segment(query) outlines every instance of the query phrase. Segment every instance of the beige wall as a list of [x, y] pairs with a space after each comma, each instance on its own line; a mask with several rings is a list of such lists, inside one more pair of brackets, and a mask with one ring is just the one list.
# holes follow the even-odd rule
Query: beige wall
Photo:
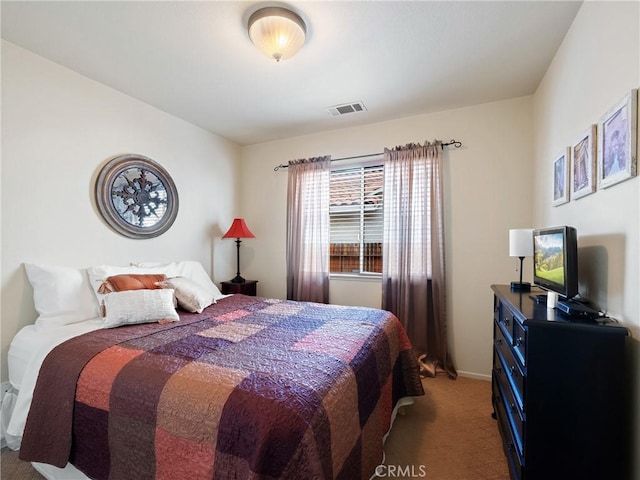
[[[534, 98], [535, 148], [535, 223], [539, 226], [567, 224], [577, 227], [581, 254], [602, 263], [591, 276], [586, 262], [581, 262], [584, 272], [581, 283], [581, 292], [627, 324], [636, 334], [640, 333], [638, 289], [640, 264], [638, 255], [639, 229], [638, 177], [558, 207], [551, 207], [552, 189], [552, 163], [555, 155], [574, 142], [587, 127], [598, 122], [601, 116], [630, 90], [640, 86], [639, 69], [639, 3], [586, 2], [581, 9], [539, 88]], [[602, 19], [611, 17], [605, 24]]]
[[[234, 217], [239, 149], [235, 144], [77, 74], [7, 42], [2, 41], [2, 238], [1, 265], [2, 269], [1, 314], [3, 381], [7, 379], [6, 358], [9, 343], [20, 327], [32, 323], [36, 319], [31, 290], [22, 267], [23, 261], [72, 266], [87, 266], [99, 264], [126, 264], [131, 261], [192, 259], [200, 261], [218, 280], [230, 278], [235, 270], [234, 242], [223, 242], [218, 239]], [[111, 157], [124, 153], [138, 153], [156, 160], [171, 174], [179, 193], [180, 207], [177, 220], [169, 231], [155, 239], [131, 240], [112, 232], [101, 219], [95, 208], [94, 187], [99, 168]]]
[[[285, 251], [287, 170], [273, 172], [274, 166], [292, 159], [328, 154], [335, 158], [379, 152], [386, 147], [437, 138], [446, 141], [452, 138], [464, 142], [461, 149], [449, 148], [445, 151], [446, 231], [449, 335], [457, 368], [463, 373], [488, 376], [491, 369], [492, 333], [492, 294], [489, 287], [491, 283], [506, 283], [517, 278], [516, 264], [508, 255], [508, 228], [528, 227], [532, 216], [532, 178], [531, 96], [472, 107], [244, 147], [242, 153], [241, 209], [257, 239], [243, 242], [243, 273], [246, 277], [259, 279], [259, 295], [283, 298], [286, 294]], [[331, 303], [380, 307], [380, 281], [332, 280], [330, 294]], [[530, 278], [530, 264], [526, 272]]]
[[[627, 326], [636, 339], [640, 334], [640, 262], [639, 247], [640, 201], [638, 177], [558, 207], [551, 207], [552, 162], [554, 155], [573, 142], [588, 126], [595, 123], [630, 90], [640, 86], [640, 4], [636, 2], [585, 2], [547, 72], [534, 97], [535, 224], [541, 226], [569, 224], [577, 228], [579, 240], [580, 291]], [[632, 421], [635, 431], [631, 449], [636, 460], [635, 471], [631, 478], [640, 479], [640, 467], [637, 456], [637, 447], [640, 436], [640, 388], [638, 364], [639, 341], [631, 339], [629, 353], [630, 405], [633, 405]]]

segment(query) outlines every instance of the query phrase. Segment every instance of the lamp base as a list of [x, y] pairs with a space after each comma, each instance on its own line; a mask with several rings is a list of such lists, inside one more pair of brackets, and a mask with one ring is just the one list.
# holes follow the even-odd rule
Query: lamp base
[[531, 289], [531, 284], [528, 282], [511, 282], [510, 287], [512, 291], [530, 291]]
[[236, 277], [229, 281], [232, 283], [245, 283], [246, 281], [244, 278], [239, 275], [236, 276]]

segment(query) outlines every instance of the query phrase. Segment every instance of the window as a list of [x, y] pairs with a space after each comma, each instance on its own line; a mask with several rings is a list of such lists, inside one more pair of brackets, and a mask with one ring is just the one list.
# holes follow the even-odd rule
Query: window
[[330, 178], [330, 273], [338, 273], [365, 274], [382, 272], [383, 213], [383, 165], [377, 165], [351, 167], [332, 171]]

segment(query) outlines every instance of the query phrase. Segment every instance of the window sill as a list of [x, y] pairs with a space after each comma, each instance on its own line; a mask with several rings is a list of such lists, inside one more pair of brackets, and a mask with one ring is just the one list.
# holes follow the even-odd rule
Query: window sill
[[356, 281], [377, 282], [381, 282], [382, 276], [381, 274], [372, 273], [370, 274], [360, 274], [338, 273], [330, 273], [330, 280], [339, 280]]

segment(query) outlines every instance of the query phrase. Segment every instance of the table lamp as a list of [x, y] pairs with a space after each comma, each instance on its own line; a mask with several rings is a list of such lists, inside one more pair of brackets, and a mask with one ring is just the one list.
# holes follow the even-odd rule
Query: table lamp
[[510, 282], [511, 290], [526, 291], [530, 291], [532, 285], [528, 282], [523, 282], [523, 261], [525, 257], [533, 256], [533, 229], [511, 229], [509, 232], [509, 242], [510, 256], [515, 257], [519, 257], [520, 261], [520, 278], [519, 282]]
[[235, 218], [230, 228], [221, 238], [236, 238], [237, 252], [237, 272], [236, 277], [231, 280], [232, 283], [245, 283], [245, 279], [240, 274], [240, 250], [241, 238], [256, 238], [248, 228], [243, 218]]

